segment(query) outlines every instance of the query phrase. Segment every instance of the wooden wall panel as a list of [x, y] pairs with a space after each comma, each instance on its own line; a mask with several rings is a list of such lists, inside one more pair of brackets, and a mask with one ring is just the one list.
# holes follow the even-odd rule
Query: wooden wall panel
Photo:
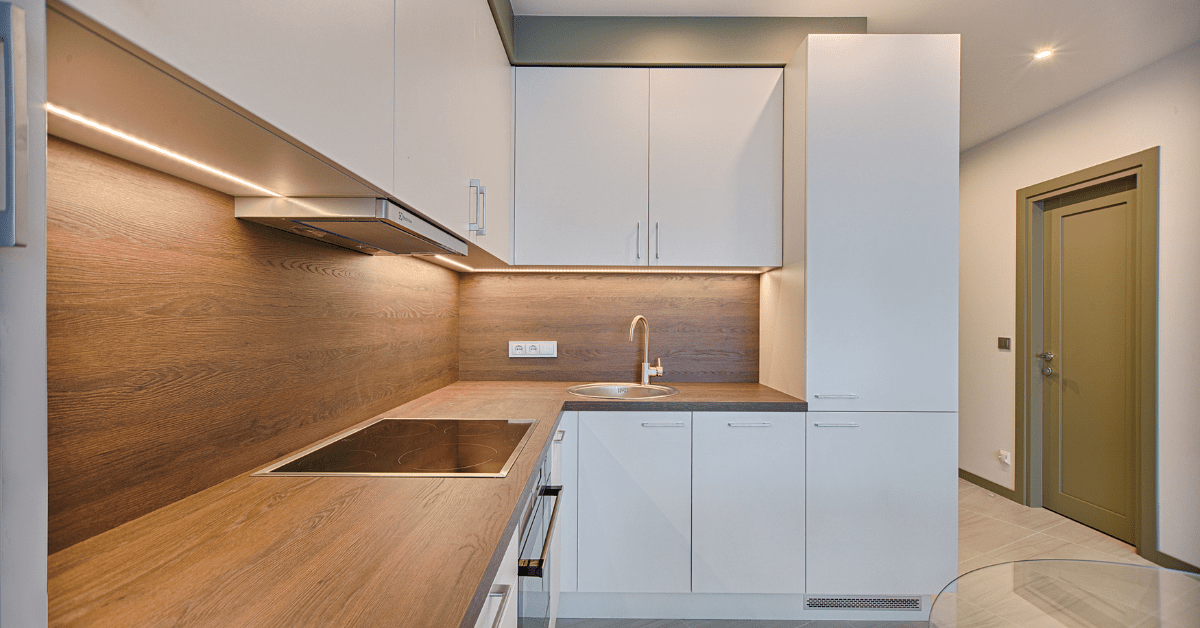
[[[567, 274], [464, 274], [460, 281], [460, 338], [459, 367], [461, 380], [640, 381], [638, 370], [642, 357], [641, 330], [633, 343], [628, 340], [628, 327], [635, 314], [645, 315], [650, 323], [650, 360], [661, 357], [666, 375], [652, 382], [758, 382], [759, 276], [751, 275]], [[558, 358], [507, 358], [508, 340], [557, 340]]]
[[366, 256], [234, 219], [231, 197], [57, 138], [50, 138], [48, 178], [49, 529], [51, 553], [225, 480], [458, 379], [458, 281], [456, 273], [412, 258]]

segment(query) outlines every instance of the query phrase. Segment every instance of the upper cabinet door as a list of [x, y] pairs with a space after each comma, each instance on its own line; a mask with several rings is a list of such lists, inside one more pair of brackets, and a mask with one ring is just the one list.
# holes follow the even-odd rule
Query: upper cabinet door
[[[484, 0], [399, 0], [396, 5], [395, 150], [395, 195], [418, 212], [505, 261], [511, 261], [512, 101], [512, 72], [489, 7]], [[470, 224], [478, 221], [477, 208], [485, 208], [484, 236], [469, 229]], [[476, 180], [486, 191], [481, 198], [471, 181]]]
[[393, 194], [412, 208], [462, 237], [467, 238], [468, 213], [474, 208], [474, 195], [470, 185], [470, 153], [473, 128], [475, 10], [475, 0], [397, 0], [395, 19], [395, 168]]
[[[505, 262], [512, 263], [513, 97], [513, 72], [488, 3], [480, 0], [475, 5], [475, 71], [470, 160], [470, 178], [479, 180], [487, 191], [479, 206], [485, 210], [484, 233], [471, 232], [470, 240]], [[467, 221], [475, 223], [478, 219], [476, 207], [472, 206]]]
[[335, 6], [312, 0], [208, 0], [204, 2], [181, 2], [177, 0], [71, 0], [71, 6], [301, 142], [383, 189], [391, 188], [392, 168], [393, 0], [367, 0]]
[[561, 68], [521, 67], [516, 69], [516, 120], [515, 263], [523, 265], [646, 265], [649, 232], [647, 200], [649, 70], [644, 68]]
[[686, 266], [776, 266], [782, 265], [783, 95], [782, 70], [778, 68], [678, 68], [651, 69], [649, 142], [650, 154], [651, 265]]

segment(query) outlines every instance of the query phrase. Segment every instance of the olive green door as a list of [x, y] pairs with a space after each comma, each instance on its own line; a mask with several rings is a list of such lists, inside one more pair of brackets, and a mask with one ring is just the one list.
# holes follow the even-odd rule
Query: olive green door
[[1043, 227], [1044, 310], [1043, 357], [1043, 506], [1127, 542], [1134, 543], [1136, 427], [1135, 420], [1136, 283], [1135, 196], [1132, 190], [1045, 211]]

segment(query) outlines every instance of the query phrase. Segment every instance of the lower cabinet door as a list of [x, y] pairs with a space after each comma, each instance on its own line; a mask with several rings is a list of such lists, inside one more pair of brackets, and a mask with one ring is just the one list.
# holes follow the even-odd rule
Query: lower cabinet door
[[704, 593], [798, 593], [804, 592], [805, 514], [805, 422], [803, 413], [694, 412], [693, 419], [692, 591]]
[[806, 568], [808, 594], [903, 595], [936, 593], [957, 575], [957, 413], [900, 413], [809, 412], [807, 416], [806, 457]]
[[588, 592], [677, 593], [690, 591], [691, 525], [691, 412], [579, 412], [578, 590]]

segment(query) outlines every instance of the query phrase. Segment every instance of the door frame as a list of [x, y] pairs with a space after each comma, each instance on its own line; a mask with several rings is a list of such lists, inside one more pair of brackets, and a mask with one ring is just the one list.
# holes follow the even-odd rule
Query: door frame
[[1136, 508], [1134, 512], [1134, 538], [1138, 553], [1157, 563], [1166, 565], [1172, 558], [1158, 552], [1157, 531], [1157, 335], [1159, 146], [1018, 190], [1016, 194], [1017, 217], [1015, 370], [1016, 394], [1014, 471], [1016, 501], [1034, 507], [1041, 507], [1042, 459], [1042, 384], [1039, 366], [1032, 361], [1041, 350], [1042, 316], [1042, 211], [1038, 199], [1133, 174], [1137, 176], [1135, 231], [1135, 354], [1135, 471]]

